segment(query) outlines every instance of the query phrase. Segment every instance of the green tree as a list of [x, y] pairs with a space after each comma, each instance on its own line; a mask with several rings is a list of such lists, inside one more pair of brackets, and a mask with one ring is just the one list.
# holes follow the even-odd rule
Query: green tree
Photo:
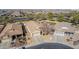
[[44, 13], [39, 13], [35, 15], [35, 19], [38, 20], [46, 20], [46, 14]]
[[59, 22], [65, 21], [64, 16], [63, 14], [59, 14], [58, 19]]
[[53, 14], [54, 13], [50, 12], [48, 13], [47, 14], [47, 19], [52, 20], [53, 20]]
[[28, 18], [34, 19], [33, 18], [35, 17], [34, 13], [29, 13], [25, 16]]
[[74, 15], [71, 21], [72, 24], [75, 25], [79, 24], [79, 14], [75, 14], [77, 15]]

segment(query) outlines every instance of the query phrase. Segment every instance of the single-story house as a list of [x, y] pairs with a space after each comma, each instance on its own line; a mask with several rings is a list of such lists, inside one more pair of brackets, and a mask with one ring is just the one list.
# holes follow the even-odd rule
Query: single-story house
[[67, 34], [74, 34], [76, 28], [71, 25], [71, 23], [63, 22], [56, 24], [55, 27], [55, 32], [56, 30], [57, 34], [61, 34], [63, 36]]

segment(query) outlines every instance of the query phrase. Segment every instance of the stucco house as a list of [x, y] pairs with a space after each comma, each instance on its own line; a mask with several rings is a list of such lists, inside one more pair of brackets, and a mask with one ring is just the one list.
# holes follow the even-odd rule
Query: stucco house
[[[4, 28], [4, 30], [1, 32], [0, 37], [2, 43], [1, 44], [4, 44], [2, 45], [5, 48], [6, 47], [6, 48], [9, 47], [10, 48], [11, 45], [11, 42], [13, 44], [13, 43], [17, 45], [16, 43], [19, 42], [19, 44], [22, 43], [24, 44], [23, 41], [25, 41], [26, 40], [24, 36], [23, 29], [22, 29], [22, 24], [18, 23], [7, 24], [7, 26]], [[5, 45], [5, 47], [3, 45]], [[6, 45], [7, 45], [7, 46]]]
[[40, 26], [37, 22], [33, 21], [27, 21], [29, 22], [25, 23], [27, 31], [29, 31], [27, 33], [28, 37], [32, 38], [36, 36], [39, 36], [40, 34], [40, 29], [39, 28]]
[[75, 30], [75, 26], [74, 28], [71, 24], [72, 23], [63, 22], [56, 24], [55, 27], [56, 34], [60, 34], [61, 36], [65, 36], [67, 34], [73, 34]]
[[59, 40], [61, 37], [62, 40], [65, 39], [65, 41], [70, 42], [74, 45], [77, 45], [79, 42], [79, 29], [74, 26], [73, 27], [71, 23], [64, 22], [60, 22], [62, 23], [56, 24], [55, 28], [55, 32], [54, 35], [57, 36], [57, 40]]

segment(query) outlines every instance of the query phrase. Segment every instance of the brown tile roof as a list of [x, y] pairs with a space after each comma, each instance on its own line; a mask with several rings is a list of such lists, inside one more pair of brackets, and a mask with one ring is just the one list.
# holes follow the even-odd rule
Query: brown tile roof
[[12, 36], [13, 35], [23, 34], [22, 28], [21, 24], [13, 24], [11, 30], [9, 30], [8, 35]]

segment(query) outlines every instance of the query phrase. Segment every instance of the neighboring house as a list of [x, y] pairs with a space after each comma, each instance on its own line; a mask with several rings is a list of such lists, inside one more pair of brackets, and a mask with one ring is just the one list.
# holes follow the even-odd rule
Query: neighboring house
[[13, 39], [12, 40], [11, 44], [15, 45], [16, 46], [24, 45], [26, 41], [26, 36], [25, 38], [26, 31], [25, 33], [23, 32], [24, 30], [22, 23], [15, 23], [11, 26], [13, 27], [5, 34], [9, 35], [7, 36]]
[[68, 42], [70, 42], [74, 45], [78, 45], [79, 43], [79, 28], [75, 28], [77, 27], [71, 25], [71, 23], [63, 22], [56, 24], [55, 28], [55, 32], [54, 35], [56, 36], [57, 40], [63, 39], [62, 40], [64, 39]]
[[0, 34], [0, 39], [2, 40], [6, 38], [8, 38], [8, 37], [6, 33], [8, 30], [12, 28], [12, 24], [7, 24]]
[[[59, 36], [63, 38], [68, 42], [72, 42], [74, 46], [75, 45], [78, 45], [79, 43], [79, 29], [74, 27], [74, 26], [71, 25], [71, 23], [63, 22], [60, 23], [55, 26], [55, 31], [56, 29], [55, 35]], [[59, 39], [59, 38], [58, 37], [58, 39]]]
[[[22, 42], [26, 40], [26, 37], [24, 37], [25, 34], [24, 34], [24, 32], [23, 32], [23, 27], [22, 24], [18, 23], [9, 24], [4, 28], [4, 30], [1, 32], [1, 34], [0, 34], [0, 39], [1, 39], [3, 45], [5, 45], [6, 46], [7, 43], [9, 47], [11, 44], [17, 44], [17, 42], [19, 42], [19, 45], [21, 43], [25, 44], [25, 42]], [[8, 42], [6, 43], [6, 42]], [[25, 33], [26, 33], [26, 32]], [[8, 44], [9, 43], [9, 44]]]
[[20, 14], [21, 16], [20, 11], [15, 11], [10, 15], [15, 17], [16, 16], [20, 16]]
[[40, 29], [41, 34], [44, 35], [53, 34], [55, 30], [54, 29], [54, 25], [53, 25], [49, 23], [44, 21], [44, 22], [39, 23], [41, 24]]
[[19, 36], [23, 35], [22, 27], [21, 24], [12, 24], [12, 28], [9, 30], [8, 30], [6, 34], [10, 37], [14, 37], [17, 38]]
[[40, 26], [37, 22], [33, 21], [29, 21], [24, 25], [26, 25], [26, 29], [29, 31], [27, 32], [29, 37], [32, 38], [36, 36], [39, 36], [40, 34], [40, 29], [39, 28]]
[[6, 33], [10, 28], [11, 30], [12, 24], [7, 24], [0, 34], [0, 38], [1, 44], [0, 45], [1, 45], [0, 49], [1, 47], [4, 48], [9, 48], [11, 42], [11, 38], [8, 37]]
[[64, 22], [60, 22], [62, 23], [59, 23], [55, 25], [55, 29], [57, 33], [63, 35], [61, 36], [72, 34], [74, 34], [75, 29], [76, 28], [72, 26], [71, 23]]
[[68, 40], [66, 41], [71, 41], [72, 39], [73, 34], [74, 36], [75, 30], [76, 28], [71, 25], [71, 23], [63, 22], [56, 24], [55, 27], [55, 31], [54, 35], [58, 37], [60, 37], [56, 39], [59, 40], [60, 38], [63, 39]]

